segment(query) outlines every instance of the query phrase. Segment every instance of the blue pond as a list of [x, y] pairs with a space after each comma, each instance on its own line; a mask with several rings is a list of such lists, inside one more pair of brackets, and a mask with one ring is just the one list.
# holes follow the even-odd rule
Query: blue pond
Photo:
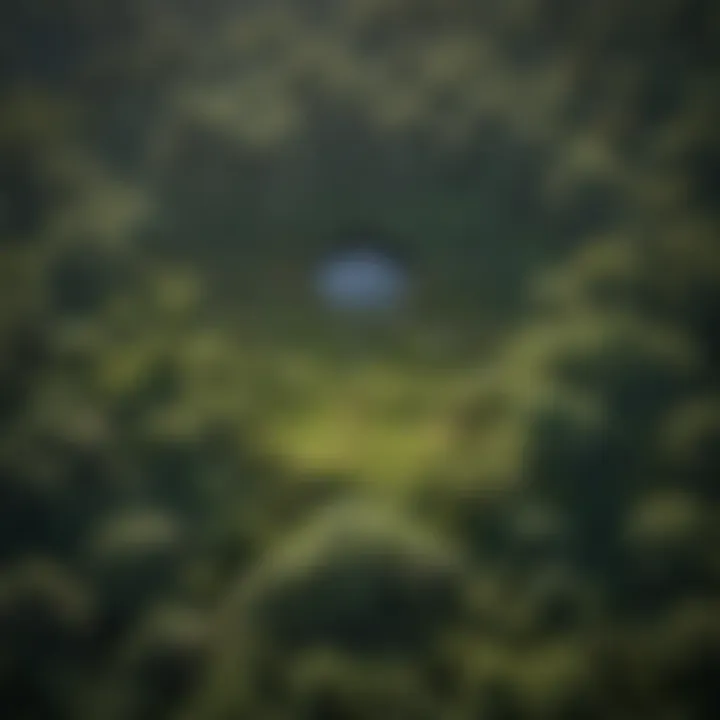
[[392, 310], [402, 305], [409, 294], [409, 280], [407, 272], [401, 263], [375, 250], [357, 249], [333, 255], [325, 259], [318, 268], [315, 279], [315, 289], [322, 302], [329, 308], [347, 311], [380, 312]]

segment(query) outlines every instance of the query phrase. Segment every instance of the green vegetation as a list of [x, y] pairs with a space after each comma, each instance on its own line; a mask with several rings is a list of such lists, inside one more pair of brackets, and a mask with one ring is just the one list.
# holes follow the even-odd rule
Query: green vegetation
[[[226, 2], [41, 0], [7, 9], [0, 33], [0, 706], [11, 720], [366, 720], [513, 720], [698, 719], [720, 717], [715, 681], [720, 661], [720, 456], [718, 183], [720, 84], [715, 58], [720, 12], [710, 0], [570, 3], [553, 0], [391, 0]], [[349, 231], [386, 233], [410, 263], [414, 293], [411, 306], [379, 322], [354, 321], [320, 306], [310, 286], [316, 262]]]

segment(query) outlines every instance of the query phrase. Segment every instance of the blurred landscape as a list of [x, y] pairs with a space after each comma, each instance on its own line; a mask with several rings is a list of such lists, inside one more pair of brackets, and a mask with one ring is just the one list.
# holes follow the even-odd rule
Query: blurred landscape
[[[720, 322], [720, 5], [709, 0], [344, 0], [19, 0], [4, 7], [0, 24], [0, 716], [12, 720], [709, 720], [720, 717]], [[413, 298], [401, 311], [372, 322], [323, 306], [311, 285], [321, 259], [356, 236], [380, 238], [407, 267]]]

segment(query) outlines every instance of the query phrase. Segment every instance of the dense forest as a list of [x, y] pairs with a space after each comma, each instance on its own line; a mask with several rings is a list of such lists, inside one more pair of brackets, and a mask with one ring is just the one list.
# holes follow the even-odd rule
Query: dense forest
[[[715, 367], [720, 356], [720, 6], [712, 0], [344, 0], [17, 0], [2, 7], [0, 27], [0, 714], [8, 720], [706, 720], [720, 717], [720, 389]], [[310, 280], [322, 256], [359, 234], [381, 238], [407, 263], [413, 296], [399, 312], [373, 319], [337, 311], [319, 302]]]

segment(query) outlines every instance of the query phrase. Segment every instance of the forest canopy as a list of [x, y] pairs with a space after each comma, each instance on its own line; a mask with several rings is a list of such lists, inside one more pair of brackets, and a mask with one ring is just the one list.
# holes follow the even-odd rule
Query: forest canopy
[[[267, 0], [41, 1], [10, 3], [0, 26], [0, 701], [6, 717], [28, 720], [366, 720], [513, 720], [698, 719], [720, 717], [715, 681], [720, 662], [720, 389], [718, 382], [720, 115], [720, 9], [710, 0], [574, 3], [561, 0]], [[359, 250], [379, 254], [404, 278], [371, 313], [343, 313], [317, 296], [318, 263]]]

